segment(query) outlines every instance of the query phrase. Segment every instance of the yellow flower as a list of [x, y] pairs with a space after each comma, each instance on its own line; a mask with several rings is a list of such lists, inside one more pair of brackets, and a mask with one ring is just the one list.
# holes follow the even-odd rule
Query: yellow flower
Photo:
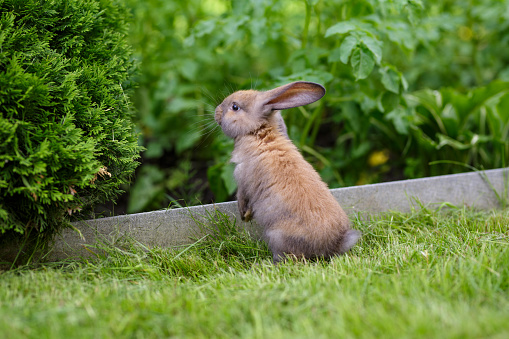
[[473, 32], [472, 29], [466, 26], [460, 26], [458, 30], [458, 35], [461, 40], [465, 41], [469, 41], [471, 40], [473, 36]]
[[384, 164], [389, 160], [389, 151], [387, 150], [384, 150], [380, 151], [376, 151], [370, 154], [368, 161], [369, 166], [374, 167]]

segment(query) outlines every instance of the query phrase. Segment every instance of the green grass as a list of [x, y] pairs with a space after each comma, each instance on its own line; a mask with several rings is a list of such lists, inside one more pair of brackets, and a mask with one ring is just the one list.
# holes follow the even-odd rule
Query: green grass
[[239, 232], [220, 214], [214, 223], [215, 233], [185, 248], [169, 249], [147, 249], [131, 240], [118, 247], [100, 245], [109, 255], [86, 261], [76, 261], [4, 272], [0, 276], [0, 338], [115, 338], [119, 337], [150, 338], [168, 337], [229, 338], [439, 338], [509, 338], [509, 210], [482, 212], [453, 208], [439, 212], [425, 209], [408, 214], [392, 213], [382, 217], [355, 221], [355, 226], [365, 234], [359, 244], [347, 255], [325, 262], [290, 262], [274, 267], [270, 262], [270, 254], [264, 245]]

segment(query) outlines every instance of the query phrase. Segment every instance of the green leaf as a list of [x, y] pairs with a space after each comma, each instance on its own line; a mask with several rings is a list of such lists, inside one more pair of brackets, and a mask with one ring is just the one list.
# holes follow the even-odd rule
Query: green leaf
[[382, 43], [374, 38], [370, 36], [364, 36], [362, 39], [362, 43], [373, 53], [376, 63], [378, 64], [381, 62], [382, 58]]
[[195, 131], [190, 131], [184, 134], [179, 135], [176, 142], [175, 147], [175, 151], [178, 153], [176, 154], [180, 154], [184, 151], [194, 146], [196, 142], [200, 139], [202, 135], [201, 131], [197, 130], [193, 130]]
[[212, 20], [207, 20], [199, 22], [194, 30], [196, 37], [202, 37], [202, 36], [210, 34], [215, 29], [216, 25], [216, 20], [214, 19], [210, 19]]
[[341, 59], [341, 50], [339, 47], [330, 51], [328, 58], [328, 62], [330, 63], [340, 61]]
[[164, 149], [162, 144], [158, 142], [150, 141], [146, 147], [146, 151], [144, 152], [144, 156], [148, 159], [153, 158], [157, 158], [162, 156], [164, 152]]
[[352, 158], [356, 159], [366, 155], [367, 154], [373, 149], [372, 145], [369, 141], [366, 141], [362, 142], [357, 146], [353, 149], [352, 154]]
[[341, 61], [345, 64], [347, 64], [350, 56], [354, 48], [357, 46], [358, 42], [357, 38], [353, 36], [349, 36], [344, 39], [339, 48], [339, 57]]
[[320, 83], [325, 84], [329, 82], [334, 79], [334, 76], [330, 73], [321, 70], [309, 69], [302, 70], [304, 71], [294, 73], [289, 76], [285, 77], [279, 77], [279, 81], [282, 83], [286, 83], [305, 79], [308, 81]]
[[370, 50], [363, 48], [356, 48], [353, 52], [351, 59], [351, 63], [353, 70], [354, 75], [356, 78], [358, 80], [367, 78], [374, 68], [375, 64], [374, 54]]
[[390, 67], [380, 68], [380, 72], [382, 75], [381, 81], [385, 88], [390, 91], [394, 93], [399, 94], [400, 90], [400, 73], [395, 71], [391, 68]]
[[348, 123], [349, 124], [348, 129], [352, 131], [357, 134], [360, 134], [364, 125], [363, 124], [363, 115], [361, 110], [360, 112], [358, 105], [351, 101], [348, 101], [341, 104], [341, 114]]
[[509, 125], [509, 93], [506, 93], [506, 94], [502, 96], [496, 108], [497, 108], [497, 112], [502, 121], [505, 121], [507, 125], [508, 123]]
[[151, 206], [151, 202], [158, 199], [163, 193], [165, 191], [160, 183], [165, 177], [165, 173], [157, 167], [153, 165], [145, 165], [140, 171], [139, 177], [130, 190], [130, 193], [137, 198], [135, 199], [130, 199], [127, 209], [128, 213], [134, 213], [146, 210]]
[[410, 94], [406, 94], [405, 97], [409, 105], [409, 106], [413, 106], [422, 105], [423, 106], [434, 114], [438, 114], [442, 108], [442, 102], [443, 102], [441, 93], [437, 91], [429, 89], [425, 89], [417, 91]]
[[221, 177], [222, 175], [224, 163], [219, 163], [215, 165], [208, 168], [207, 173], [208, 180], [210, 188], [215, 196], [215, 201], [224, 201], [228, 195], [224, 182]]
[[407, 110], [400, 106], [393, 110], [385, 116], [386, 119], [392, 122], [397, 132], [402, 135], [407, 135], [409, 130], [410, 124], [408, 117], [408, 113], [409, 114]]
[[400, 103], [400, 96], [397, 94], [393, 93], [389, 91], [383, 91], [377, 98], [377, 106], [381, 112], [390, 112], [396, 108]]
[[400, 73], [400, 78], [401, 84], [403, 88], [403, 91], [407, 91], [409, 86], [407, 81], [403, 74]]
[[237, 189], [237, 184], [234, 178], [234, 177], [233, 173], [235, 168], [235, 164], [231, 163], [228, 163], [223, 166], [221, 176], [221, 178], [223, 181], [229, 196], [230, 195], [233, 194]]
[[180, 74], [185, 78], [193, 82], [196, 78], [198, 69], [198, 65], [195, 61], [188, 59], [184, 60], [183, 60], [181, 66], [180, 64], [179, 70]]
[[439, 140], [439, 144], [435, 148], [440, 149], [446, 146], [447, 146], [451, 147], [456, 150], [464, 150], [468, 149], [472, 147], [472, 144], [464, 144], [447, 136], [440, 133], [437, 134]]
[[327, 30], [324, 37], [328, 37], [334, 34], [344, 34], [356, 29], [357, 27], [356, 25], [351, 22], [347, 21], [343, 21], [336, 24], [332, 26], [328, 29]]
[[446, 103], [441, 113], [442, 121], [449, 136], [456, 138], [461, 131], [460, 121], [459, 117], [455, 108], [451, 103]]
[[414, 107], [420, 105], [427, 109], [435, 121], [439, 128], [440, 133], [447, 134], [447, 132], [441, 116], [440, 114], [442, 110], [443, 104], [443, 99], [442, 95], [439, 91], [435, 91], [430, 89], [423, 89], [404, 96], [407, 102], [410, 107]]
[[207, 174], [210, 186], [211, 189], [215, 196], [216, 201], [224, 201], [231, 195], [236, 191], [237, 187], [234, 177], [233, 173], [235, 165], [229, 162], [224, 163], [219, 163], [213, 166], [209, 167]]

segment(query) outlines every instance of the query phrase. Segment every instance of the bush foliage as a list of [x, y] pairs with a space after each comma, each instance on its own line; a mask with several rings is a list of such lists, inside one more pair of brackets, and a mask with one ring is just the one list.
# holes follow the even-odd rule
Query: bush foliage
[[130, 90], [130, 79], [135, 69], [126, 39], [129, 12], [121, 0], [51, 0], [47, 1], [29, 0], [0, 0], [0, 234], [12, 230], [22, 233], [34, 229], [51, 233], [59, 228], [68, 216], [97, 202], [114, 199], [120, 191], [119, 185], [128, 181], [137, 164], [140, 149], [131, 119], [130, 101], [126, 91]]
[[233, 143], [213, 128], [212, 108], [233, 90], [249, 88], [266, 89], [294, 80], [318, 81], [328, 89], [327, 95], [317, 104], [283, 112], [292, 139], [331, 187], [452, 173], [465, 169], [452, 163], [432, 164], [437, 161], [446, 160], [486, 169], [504, 166], [509, 147], [509, 19], [506, 0], [461, 1], [379, 0], [342, 1], [337, 0], [245, 0], [239, 1], [217, 0], [198, 1], [130, 0], [136, 22], [131, 35], [143, 68], [136, 100], [146, 153], [138, 180], [131, 191], [130, 212], [164, 207], [173, 198], [185, 198], [188, 204], [198, 197], [207, 179], [217, 201], [228, 199], [236, 189], [228, 162]]

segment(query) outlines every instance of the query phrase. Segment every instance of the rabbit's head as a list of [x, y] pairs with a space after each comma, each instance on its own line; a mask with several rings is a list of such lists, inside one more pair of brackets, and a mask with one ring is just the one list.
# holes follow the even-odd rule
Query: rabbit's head
[[323, 97], [325, 93], [325, 88], [317, 83], [298, 81], [268, 91], [262, 92], [251, 90], [237, 91], [226, 98], [215, 110], [215, 119], [227, 136], [234, 138], [249, 134], [257, 130], [263, 125], [268, 123], [277, 126], [281, 123], [276, 115], [279, 110], [302, 106], [316, 101]]

